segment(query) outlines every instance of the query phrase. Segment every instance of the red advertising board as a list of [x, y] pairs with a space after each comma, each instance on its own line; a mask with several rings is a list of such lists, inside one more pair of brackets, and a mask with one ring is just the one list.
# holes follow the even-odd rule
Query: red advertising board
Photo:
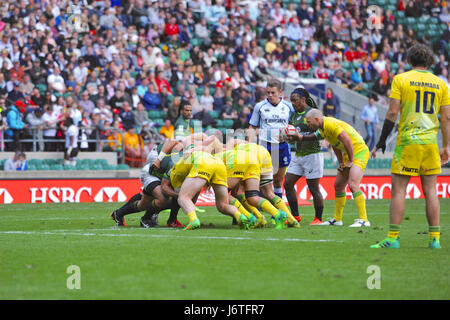
[[[38, 179], [36, 180], [0, 180], [0, 204], [19, 203], [51, 203], [74, 202], [123, 202], [143, 189], [139, 179], [72, 179], [68, 180], [62, 179]], [[366, 199], [391, 199], [391, 176], [365, 176], [360, 184]], [[320, 189], [325, 199], [335, 199], [334, 187], [335, 177], [327, 176], [320, 179]], [[419, 177], [412, 177], [408, 186], [406, 198], [416, 199], [424, 197]], [[301, 205], [309, 205], [312, 198], [304, 179], [300, 179], [296, 186], [297, 193]], [[450, 198], [450, 176], [438, 176], [437, 183], [437, 193], [440, 198]], [[213, 192], [202, 192], [196, 205], [215, 205]], [[350, 199], [351, 193], [347, 186], [347, 194]]]

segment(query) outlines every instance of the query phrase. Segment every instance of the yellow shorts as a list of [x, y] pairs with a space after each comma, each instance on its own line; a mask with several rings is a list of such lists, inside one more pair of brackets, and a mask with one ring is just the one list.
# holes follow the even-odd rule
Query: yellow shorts
[[187, 176], [187, 178], [193, 178], [197, 177], [205, 179], [209, 184], [224, 185], [222, 186], [228, 187], [227, 182], [227, 171], [226, 167], [221, 160], [213, 157], [203, 157], [199, 162], [192, 166], [190, 171]]
[[172, 168], [170, 172], [170, 181], [172, 186], [174, 190], [178, 189], [182, 184], [189, 173], [192, 167], [192, 164], [188, 163], [187, 163], [181, 158]]
[[259, 146], [258, 154], [260, 165], [260, 170], [262, 175], [273, 172], [272, 164], [272, 160], [271, 156], [269, 152], [265, 147], [261, 146]]
[[[359, 150], [357, 150], [353, 157], [353, 164], [361, 168], [363, 172], [364, 172], [370, 157], [370, 152], [367, 146], [366, 145], [363, 149]], [[343, 159], [344, 165], [349, 159], [347, 153], [343, 153]]]
[[236, 164], [231, 168], [227, 166], [227, 177], [232, 178], [238, 178], [244, 181], [252, 178], [260, 180], [260, 168], [259, 164]]
[[391, 173], [410, 176], [427, 175], [433, 175], [441, 173], [441, 164], [440, 160], [439, 149], [435, 143], [431, 145], [416, 145], [396, 146], [394, 152], [391, 168]]

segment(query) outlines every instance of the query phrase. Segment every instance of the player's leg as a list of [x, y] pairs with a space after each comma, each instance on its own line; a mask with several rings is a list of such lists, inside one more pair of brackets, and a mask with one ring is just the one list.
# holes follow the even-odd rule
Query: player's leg
[[290, 163], [285, 176], [284, 187], [291, 212], [295, 219], [300, 222], [301, 221], [301, 217], [299, 213], [298, 206], [297, 194], [295, 190], [295, 185], [300, 178], [304, 175], [304, 169], [301, 164], [300, 157], [295, 156]]
[[236, 219], [241, 227], [247, 229], [249, 228], [249, 221], [245, 215], [240, 213], [238, 209], [234, 206], [229, 203], [229, 198], [228, 189], [226, 186], [219, 184], [212, 184], [215, 196], [215, 200], [217, 209], [223, 214], [231, 217]]
[[426, 205], [426, 215], [429, 227], [429, 244], [430, 248], [440, 248], [440, 205], [439, 200], [436, 193], [437, 175], [421, 175], [422, 188], [424, 193]]
[[291, 213], [290, 209], [288, 207], [282, 199], [274, 193], [274, 188], [272, 183], [261, 186], [260, 185], [261, 194], [264, 198], [268, 199], [273, 205], [273, 206], [282, 211], [286, 213], [288, 217], [287, 222], [289, 227], [295, 227], [299, 228], [300, 227], [299, 222]]
[[256, 227], [264, 227], [267, 223], [264, 217], [257, 208], [249, 204], [248, 200], [245, 196], [245, 189], [243, 185], [244, 184], [239, 184], [237, 188], [233, 189], [232, 193], [234, 197], [236, 197], [239, 201], [244, 207], [244, 208], [257, 218], [257, 224], [253, 226]]
[[169, 227], [173, 227], [177, 228], [178, 227], [184, 227], [177, 219], [177, 217], [180, 207], [178, 203], [177, 198], [172, 198], [170, 201], [170, 212], [169, 217], [166, 224]]
[[113, 220], [115, 221], [117, 226], [128, 226], [125, 222], [124, 216], [130, 214], [140, 212], [137, 208], [137, 203], [141, 200], [142, 196], [141, 192], [134, 195], [123, 205], [123, 206], [118, 209], [113, 211], [110, 215]]
[[310, 193], [312, 194], [315, 212], [315, 216], [314, 220], [309, 225], [318, 225], [322, 223], [322, 217], [324, 204], [322, 195], [320, 189], [319, 181], [323, 176], [323, 166], [324, 162], [322, 153], [313, 153], [300, 158], [301, 162], [301, 166], [303, 170]]
[[345, 206], [346, 200], [346, 193], [345, 189], [348, 183], [349, 175], [349, 170], [348, 168], [341, 171], [338, 170], [334, 186], [335, 190], [334, 210], [334, 214], [333, 218], [328, 221], [322, 223], [321, 225], [333, 225], [342, 226], [343, 224], [342, 220], [343, 212]]
[[[171, 202], [170, 198], [166, 198], [164, 195], [160, 184], [156, 184], [156, 187], [150, 187], [151, 185], [144, 190], [142, 198], [136, 205], [137, 209], [141, 211], [146, 210], [146, 212], [140, 221], [140, 226], [147, 228], [159, 226], [158, 222], [159, 212], [167, 208], [170, 208], [170, 204]], [[151, 192], [151, 196], [147, 194]]]
[[316, 179], [306, 179], [307, 184], [310, 192], [312, 194], [314, 207], [315, 209], [315, 217], [313, 221], [310, 225], [317, 225], [322, 223], [322, 217], [324, 205], [324, 200], [321, 192], [319, 183], [320, 179], [318, 178]]
[[380, 242], [376, 244], [371, 246], [371, 248], [399, 248], [400, 246], [398, 241], [400, 230], [400, 226], [402, 222], [404, 215], [405, 209], [407, 185], [408, 185], [410, 179], [410, 175], [403, 175], [392, 173], [392, 185], [391, 194], [392, 194], [390, 206], [389, 227], [387, 238]]
[[187, 215], [189, 220], [189, 224], [185, 228], [186, 230], [200, 228], [200, 222], [196, 214], [195, 205], [192, 200], [199, 191], [205, 186], [207, 182], [205, 179], [197, 177], [187, 177], [184, 181], [180, 189], [177, 201], [182, 210]]
[[248, 179], [244, 181], [245, 191], [245, 195], [250, 205], [257, 207], [260, 210], [268, 213], [274, 217], [276, 224], [276, 229], [280, 229], [284, 228], [284, 224], [288, 217], [287, 213], [286, 213], [281, 210], [274, 207], [267, 199], [263, 198], [258, 195], [260, 181], [257, 179]]
[[365, 197], [360, 187], [360, 183], [363, 177], [364, 172], [358, 165], [354, 164], [349, 171], [349, 175], [348, 184], [353, 196], [354, 201], [358, 211], [359, 219], [356, 219], [354, 223], [349, 227], [360, 227], [365, 226], [367, 227], [371, 225], [367, 218], [366, 206]]

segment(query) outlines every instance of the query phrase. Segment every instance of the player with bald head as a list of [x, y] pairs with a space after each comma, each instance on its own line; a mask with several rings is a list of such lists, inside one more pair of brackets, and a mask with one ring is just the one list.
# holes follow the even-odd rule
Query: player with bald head
[[312, 109], [306, 115], [306, 121], [309, 126], [315, 133], [307, 135], [301, 135], [297, 132], [289, 137], [290, 141], [309, 141], [317, 139], [325, 139], [331, 144], [334, 151], [339, 162], [335, 184], [335, 210], [333, 218], [320, 225], [343, 225], [342, 218], [346, 200], [346, 190], [347, 183], [352, 193], [360, 217], [349, 227], [369, 227], [370, 223], [367, 218], [365, 200], [364, 196], [360, 188], [360, 184], [370, 155], [370, 152], [362, 137], [352, 126], [345, 122], [331, 117], [326, 117], [319, 109]]

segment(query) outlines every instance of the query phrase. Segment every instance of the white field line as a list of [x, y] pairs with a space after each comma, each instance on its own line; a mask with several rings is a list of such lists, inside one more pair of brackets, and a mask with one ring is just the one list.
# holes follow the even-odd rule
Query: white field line
[[135, 237], [166, 238], [170, 238], [174, 239], [179, 238], [188, 239], [211, 240], [239, 240], [250, 241], [254, 240], [259, 241], [277, 241], [300, 242], [343, 242], [343, 240], [308, 239], [294, 238], [261, 238], [261, 239], [249, 237], [240, 237], [218, 236], [198, 236], [158, 234], [141, 234], [119, 233], [105, 233], [83, 232], [76, 232], [65, 230], [55, 230], [51, 231], [0, 231], [0, 234], [15, 235], [46, 235], [69, 236], [92, 236], [115, 237]]
[[[54, 217], [34, 217], [30, 216], [24, 217], [17, 217], [9, 216], [7, 217], [8, 221], [25, 221], [29, 222], [36, 221], [55, 221], [60, 220], [64, 221], [69, 220], [73, 221], [80, 220], [96, 220], [100, 221], [105, 219], [110, 221], [109, 215], [105, 215], [96, 217], [71, 216], [69, 214], [64, 217], [60, 216]], [[375, 215], [389, 215], [389, 212], [368, 212], [368, 217]], [[411, 213], [406, 212], [405, 215], [425, 215], [425, 211], [423, 212], [409, 212]], [[315, 213], [304, 213], [301, 217], [313, 217]], [[354, 216], [357, 217], [357, 213], [351, 214], [353, 213], [344, 214], [350, 219]], [[215, 215], [218, 213], [201, 213], [205, 217]], [[440, 215], [445, 215], [449, 213], [441, 209]], [[324, 217], [324, 220], [327, 220], [327, 217]], [[138, 215], [133, 216], [138, 218]], [[265, 217], [269, 217], [268, 215]]]

